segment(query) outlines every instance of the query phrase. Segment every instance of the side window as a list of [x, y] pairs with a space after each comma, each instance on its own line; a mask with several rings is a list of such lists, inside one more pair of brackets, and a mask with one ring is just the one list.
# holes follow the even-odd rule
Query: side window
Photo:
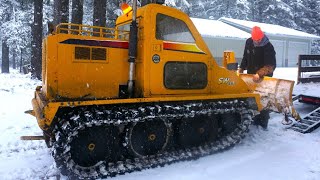
[[117, 29], [118, 31], [118, 39], [123, 40], [129, 40], [130, 22], [129, 24], [125, 24], [120, 26], [119, 25]]
[[198, 62], [169, 62], [165, 64], [164, 71], [164, 84], [166, 88], [171, 89], [202, 89], [206, 87], [207, 85], [207, 68], [206, 64]]
[[161, 40], [179, 42], [190, 43], [194, 43], [195, 41], [189, 29], [185, 23], [181, 20], [162, 14], [157, 14], [156, 19], [156, 39]]
[[[116, 28], [118, 33], [118, 39], [128, 41], [129, 39], [130, 29], [131, 21], [126, 21], [128, 22], [124, 22], [124, 24], [119, 25], [118, 24]], [[137, 20], [137, 24], [139, 28], [139, 22], [141, 22], [141, 18], [143, 17], [137, 17], [136, 22]], [[139, 29], [138, 27], [138, 31], [139, 31]]]

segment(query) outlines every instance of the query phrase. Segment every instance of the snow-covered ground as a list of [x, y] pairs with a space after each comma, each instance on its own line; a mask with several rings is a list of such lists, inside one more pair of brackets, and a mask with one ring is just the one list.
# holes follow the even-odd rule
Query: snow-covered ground
[[[240, 144], [229, 150], [192, 161], [182, 162], [159, 168], [145, 170], [115, 177], [111, 179], [118, 180], [133, 180], [140, 179], [144, 180], [165, 179], [192, 180], [196, 179], [201, 180], [209, 179], [222, 180], [288, 180], [320, 180], [320, 131], [319, 129], [309, 134], [303, 134], [290, 130], [286, 130], [281, 123], [283, 116], [272, 112], [268, 130], [267, 131], [255, 126], [251, 126], [249, 134]], [[0, 74], [0, 180], [12, 179], [57, 179], [58, 172], [55, 167], [53, 158], [51, 157], [50, 150], [46, 148], [45, 143], [41, 141], [22, 141], [18, 138], [23, 135], [41, 135], [41, 132], [37, 125], [35, 118], [22, 112], [31, 109], [31, 101], [35, 87], [41, 83], [30, 79], [30, 75], [21, 75], [14, 71], [12, 74]], [[298, 94], [302, 93], [312, 95], [318, 95], [319, 84], [312, 83], [304, 85], [296, 85], [293, 93]], [[297, 68], [277, 68], [274, 77], [293, 80], [296, 80], [297, 74]], [[296, 109], [304, 114], [316, 107], [299, 103], [295, 103]]]

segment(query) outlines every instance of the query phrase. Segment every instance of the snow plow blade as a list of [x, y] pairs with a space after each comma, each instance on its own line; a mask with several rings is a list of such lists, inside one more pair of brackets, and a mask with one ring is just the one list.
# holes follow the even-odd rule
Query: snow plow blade
[[248, 74], [240, 74], [239, 76], [243, 79], [252, 91], [253, 92], [260, 94], [261, 98], [261, 103], [263, 107], [263, 109], [268, 109], [275, 112], [284, 113], [284, 114], [292, 116], [295, 120], [300, 120], [300, 116], [299, 115], [293, 107], [292, 94], [294, 83], [294, 81], [287, 80], [274, 78], [270, 77], [265, 77], [260, 83], [256, 83], [252, 80], [253, 76], [254, 75]]

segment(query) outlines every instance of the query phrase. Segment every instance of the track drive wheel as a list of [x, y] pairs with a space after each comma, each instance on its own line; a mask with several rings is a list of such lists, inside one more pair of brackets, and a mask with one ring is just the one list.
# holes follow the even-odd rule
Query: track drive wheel
[[80, 131], [79, 132], [78, 136], [74, 138], [70, 144], [70, 150], [71, 158], [74, 162], [76, 164], [82, 167], [90, 167], [96, 165], [99, 161], [106, 160], [112, 161], [115, 160], [117, 152], [119, 152], [119, 137], [118, 130], [114, 127], [96, 126], [88, 127]]
[[127, 129], [126, 140], [127, 147], [130, 153], [131, 154], [136, 157], [141, 157], [150, 155], [154, 155], [164, 150], [167, 146], [170, 137], [171, 131], [171, 126], [163, 120], [159, 119], [156, 119], [152, 120], [141, 122], [131, 124]]

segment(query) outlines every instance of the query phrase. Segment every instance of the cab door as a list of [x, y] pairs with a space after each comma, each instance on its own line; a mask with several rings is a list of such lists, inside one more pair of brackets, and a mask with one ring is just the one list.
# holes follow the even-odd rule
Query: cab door
[[152, 12], [151, 16], [154, 21], [153, 34], [151, 37], [151, 52], [148, 58], [147, 67], [149, 67], [147, 71], [149, 80], [149, 90], [146, 96], [159, 95], [193, 94], [208, 94], [209, 92], [210, 59], [208, 54], [204, 51], [205, 48], [198, 47], [197, 42], [202, 37], [198, 37], [199, 33], [194, 34], [191, 30], [195, 29], [191, 21], [185, 14], [181, 13], [181, 15], [177, 14], [177, 10], [169, 11], [165, 8], [155, 9]]

